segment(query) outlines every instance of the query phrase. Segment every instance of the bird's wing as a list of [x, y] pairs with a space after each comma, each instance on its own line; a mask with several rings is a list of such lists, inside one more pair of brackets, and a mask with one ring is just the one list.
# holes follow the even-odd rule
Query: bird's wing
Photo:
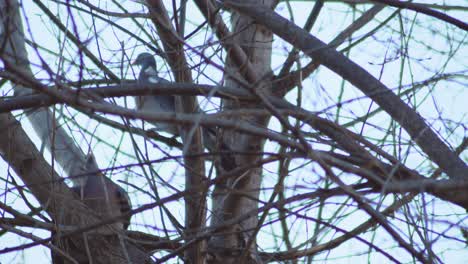
[[165, 79], [158, 76], [158, 73], [155, 68], [151, 67], [146, 68], [148, 69], [143, 70], [140, 72], [139, 81], [141, 81], [144, 83], [169, 83], [169, 81]]
[[169, 81], [163, 78], [161, 78], [157, 76], [149, 76], [148, 79], [149, 82], [152, 83], [170, 83]]
[[[113, 217], [120, 216], [127, 213], [131, 210], [131, 201], [126, 191], [103, 174], [101, 173], [93, 155], [88, 155], [86, 165], [82, 172], [87, 175], [87, 179], [83, 186], [74, 186], [72, 189], [85, 204], [95, 211], [96, 214], [102, 217]], [[130, 223], [130, 214], [126, 218], [112, 225], [113, 226], [120, 229], [126, 229]]]
[[[138, 109], [151, 110], [170, 112], [175, 111], [175, 100], [174, 96], [170, 95], [158, 95], [156, 96], [140, 96], [136, 98], [137, 104]], [[153, 67], [149, 67], [146, 69], [141, 71], [138, 80], [141, 84], [146, 84], [169, 83], [169, 81], [163, 78], [159, 77], [157, 71]]]

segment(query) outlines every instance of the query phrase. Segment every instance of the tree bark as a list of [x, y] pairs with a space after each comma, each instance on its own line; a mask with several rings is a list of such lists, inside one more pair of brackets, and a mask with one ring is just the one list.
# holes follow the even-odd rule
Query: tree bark
[[255, 1], [223, 1], [224, 4], [253, 19], [259, 24], [268, 28], [277, 35], [336, 73], [355, 86], [377, 103], [408, 132], [419, 146], [429, 157], [433, 161], [445, 171], [448, 176], [454, 179], [459, 179], [468, 178], [468, 167], [437, 135], [425, 122], [423, 118], [406, 104], [387, 87], [361, 67], [343, 55], [291, 22], [282, 17], [269, 9], [255, 3]]
[[[202, 131], [199, 125], [189, 126], [180, 127], [183, 143], [183, 148], [185, 172], [185, 190], [197, 190], [190, 195], [185, 197], [185, 233], [186, 243], [190, 243], [197, 233], [202, 228], [206, 226], [206, 190], [202, 188], [203, 183], [206, 179], [204, 159], [196, 155], [203, 152]], [[193, 83], [191, 71], [185, 58], [183, 40], [177, 33], [172, 25], [165, 7], [161, 0], [148, 0], [147, 3], [152, 20], [161, 38], [166, 56], [175, 78], [176, 82], [187, 83]], [[185, 261], [188, 263], [204, 263], [205, 254], [203, 253], [205, 246], [204, 240], [196, 242], [185, 251]], [[195, 97], [183, 96], [176, 96], [176, 112], [181, 113], [197, 113], [199, 109], [198, 103]]]
[[[273, 36], [270, 30], [260, 25], [256, 24], [254, 20], [236, 12], [232, 12], [231, 23], [233, 30], [230, 38], [224, 40], [228, 54], [237, 54], [242, 53], [246, 54], [247, 63], [240, 65], [241, 56], [227, 56], [225, 70], [225, 86], [258, 91], [262, 93], [269, 93], [271, 89], [271, 58]], [[238, 218], [248, 212], [258, 208], [258, 200], [262, 176], [262, 168], [255, 166], [263, 155], [243, 155], [239, 154], [228, 160], [221, 160], [221, 165], [217, 177], [222, 177], [224, 172], [240, 166], [251, 167], [239, 175], [215, 186], [213, 197], [213, 215], [210, 225], [214, 227], [234, 218]], [[236, 225], [227, 227], [211, 238], [208, 251], [213, 253], [213, 263], [236, 263], [241, 256], [255, 262], [259, 261], [256, 249], [256, 239], [252, 235], [258, 223], [257, 217], [251, 217]], [[265, 142], [264, 138], [254, 136], [226, 129], [222, 134], [222, 141], [230, 147], [234, 152], [247, 153], [262, 153]], [[258, 103], [243, 103], [236, 101], [224, 99], [222, 103], [224, 110], [259, 109]], [[266, 127], [270, 117], [247, 117], [241, 117], [242, 121], [250, 122], [261, 127]], [[275, 1], [264, 1], [260, 4], [266, 8], [271, 8]], [[241, 47], [242, 52], [229, 50]], [[245, 247], [250, 241], [250, 248]], [[252, 67], [245, 68], [245, 64]], [[247, 83], [249, 88], [242, 84]], [[244, 252], [249, 252], [246, 257]]]
[[[63, 179], [55, 174], [54, 168], [47, 163], [31, 141], [17, 120], [10, 114], [0, 114], [1, 135], [0, 146], [0, 153], [35, 196], [45, 211], [49, 214], [56, 226], [52, 231], [54, 244], [63, 250], [53, 252], [53, 263], [88, 262], [91, 258], [93, 263], [147, 263], [152, 262], [149, 255], [123, 239], [123, 230], [117, 230], [110, 225], [119, 219], [106, 219], [108, 223], [103, 223], [96, 212], [85, 206], [63, 181]], [[5, 65], [6, 70], [26, 78], [35, 79], [30, 69], [25, 46], [25, 39], [19, 12], [19, 3], [15, 0], [0, 1], [0, 41], [2, 48], [0, 55]], [[29, 119], [47, 147], [69, 175], [82, 174], [85, 161], [84, 154], [74, 143], [64, 130], [55, 126], [56, 122], [51, 112], [45, 107], [27, 110]], [[14, 86], [15, 94], [19, 95], [30, 94], [32, 90], [20, 84]], [[100, 226], [99, 231], [105, 231], [106, 235], [93, 231]], [[74, 182], [80, 183], [78, 176]]]

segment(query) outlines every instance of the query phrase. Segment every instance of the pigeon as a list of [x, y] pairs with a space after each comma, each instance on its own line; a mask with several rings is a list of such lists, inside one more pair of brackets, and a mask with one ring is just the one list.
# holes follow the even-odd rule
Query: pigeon
[[[176, 112], [175, 101], [176, 96], [170, 95], [146, 95], [144, 96], [135, 96], [136, 108], [139, 110], [153, 112], [167, 112], [174, 113]], [[138, 84], [149, 84], [168, 83], [169, 81], [158, 76], [155, 58], [149, 53], [145, 52], [140, 54], [139, 54], [132, 64], [137, 65], [141, 67], [138, 79]], [[210, 151], [220, 151], [225, 153], [220, 155], [225, 164], [229, 164], [233, 158], [230, 154], [230, 148], [222, 142], [217, 142], [217, 133], [214, 129], [207, 127], [202, 127], [202, 133], [203, 145]], [[158, 131], [166, 132], [171, 134], [175, 137], [179, 136], [179, 130], [177, 125], [163, 122], [153, 122]], [[235, 165], [231, 165], [226, 169], [230, 170], [236, 167]]]
[[[131, 201], [126, 191], [121, 187], [105, 176], [99, 169], [93, 155], [87, 155], [82, 173], [86, 176], [86, 180], [83, 185], [73, 187], [72, 190], [87, 206], [99, 215], [102, 219], [116, 217], [128, 213], [131, 209]], [[114, 227], [121, 230], [126, 230], [130, 223], [131, 214], [128, 214], [126, 218], [111, 225]]]
[[[176, 112], [175, 105], [175, 96], [171, 95], [147, 95], [145, 96], [135, 96], [136, 108], [139, 110], [153, 112], [167, 112], [171, 113]], [[136, 59], [133, 63], [133, 65], [137, 65], [141, 67], [138, 79], [138, 84], [148, 84], [169, 83], [169, 81], [158, 76], [155, 58], [149, 53], [144, 52], [138, 55]], [[169, 133], [176, 137], [179, 136], [179, 131], [177, 125], [163, 122], [152, 122], [158, 130]]]

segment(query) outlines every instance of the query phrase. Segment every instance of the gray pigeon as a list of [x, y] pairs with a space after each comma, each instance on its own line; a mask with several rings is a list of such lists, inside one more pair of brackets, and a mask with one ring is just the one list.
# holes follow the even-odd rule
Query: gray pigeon
[[[80, 169], [77, 175], [72, 176], [86, 176], [86, 180], [83, 185], [73, 187], [72, 190], [83, 203], [93, 210], [97, 217], [102, 220], [105, 220], [127, 214], [125, 218], [109, 225], [115, 230], [111, 230], [106, 227], [100, 227], [95, 230], [87, 231], [90, 233], [98, 233], [104, 235], [115, 235], [114, 231], [125, 230], [129, 227], [131, 215], [129, 213], [131, 209], [131, 202], [127, 193], [124, 189], [102, 174], [92, 154], [87, 156], [85, 164]], [[89, 263], [89, 251], [83, 252], [83, 250], [76, 247], [75, 240], [83, 235], [81, 233], [71, 237], [65, 236], [59, 232], [53, 230], [51, 235], [53, 244], [67, 250], [67, 254], [71, 254], [76, 263]], [[52, 263], [61, 264], [69, 263], [68, 259], [54, 250], [51, 250]]]
[[[150, 112], [154, 111], [161, 112], [175, 112], [175, 96], [169, 95], [149, 95], [145, 96], [135, 96], [136, 109]], [[148, 84], [169, 83], [169, 81], [158, 76], [155, 59], [151, 54], [146, 52], [138, 55], [136, 59], [133, 63], [133, 65], [137, 65], [141, 67], [138, 82], [140, 84]], [[159, 131], [163, 131], [171, 134], [175, 136], [179, 136], [179, 131], [177, 126], [173, 124], [161, 122], [153, 122]]]
[[[136, 96], [135, 99], [137, 109], [140, 110], [152, 112], [176, 112], [175, 105], [175, 96], [169, 95], [148, 95], [144, 96]], [[156, 62], [153, 56], [149, 53], [144, 52], [138, 55], [133, 64], [141, 67], [138, 82], [140, 84], [155, 84], [163, 82], [170, 82], [167, 80], [159, 77], [156, 66]], [[219, 150], [227, 153], [220, 156], [227, 161], [234, 160], [229, 154], [230, 148], [222, 142], [217, 142], [216, 132], [214, 129], [206, 127], [202, 129], [203, 144], [208, 150], [213, 151]], [[177, 125], [160, 122], [153, 122], [153, 123], [159, 131], [163, 131], [171, 134], [176, 137], [179, 136], [179, 131]], [[235, 164], [226, 169], [230, 170], [234, 168]]]
[[[127, 193], [124, 189], [102, 174], [94, 158], [92, 155], [88, 155], [86, 159], [86, 163], [82, 171], [86, 176], [86, 181], [83, 186], [78, 186], [71, 188], [85, 204], [95, 211], [98, 215], [104, 219], [119, 216], [128, 213], [131, 209], [131, 202]], [[118, 229], [127, 229], [130, 223], [130, 219], [131, 215], [127, 215], [126, 218], [112, 225], [113, 226]]]

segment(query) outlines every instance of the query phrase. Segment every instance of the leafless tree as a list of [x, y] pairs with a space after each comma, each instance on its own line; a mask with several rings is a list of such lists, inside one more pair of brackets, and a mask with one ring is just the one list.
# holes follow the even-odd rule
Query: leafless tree
[[[263, 263], [274, 262], [297, 263], [346, 259], [392, 262], [453, 263], [458, 255], [467, 254], [468, 169], [462, 152], [467, 148], [466, 109], [449, 110], [466, 99], [466, 40], [468, 25], [456, 16], [468, 8], [461, 5], [428, 4], [393, 0], [313, 1], [235, 0], [153, 1], [76, 1], [2, 0], [0, 4], [0, 57], [1, 61], [0, 142], [2, 191], [2, 253], [10, 261], [19, 251], [31, 257], [30, 248], [47, 247], [53, 263]], [[173, 82], [148, 85], [135, 82], [138, 70], [129, 63], [141, 52], [154, 53], [160, 75]], [[134, 110], [133, 96], [176, 95], [176, 113]], [[164, 122], [178, 125], [181, 137], [173, 137], [155, 129], [150, 122]], [[204, 132], [215, 131], [215, 142], [206, 150]]]

